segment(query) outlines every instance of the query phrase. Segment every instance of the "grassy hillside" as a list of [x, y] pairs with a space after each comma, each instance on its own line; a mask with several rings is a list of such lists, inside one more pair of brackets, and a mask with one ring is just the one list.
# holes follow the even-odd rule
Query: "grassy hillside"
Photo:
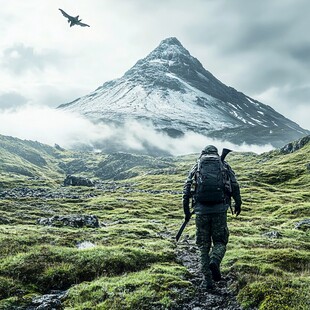
[[[156, 158], [126, 154], [116, 154], [108, 155], [70, 152], [36, 143], [0, 136], [0, 192], [8, 192], [0, 200], [0, 309], [22, 309], [31, 303], [35, 296], [57, 290], [69, 290], [64, 303], [65, 309], [182, 309], [182, 305], [192, 298], [196, 292], [189, 270], [182, 264], [177, 254], [183, 243], [175, 244], [174, 237], [183, 220], [181, 204], [181, 194], [183, 183], [197, 156], [193, 155], [173, 158]], [[223, 261], [223, 273], [233, 279], [230, 289], [237, 294], [238, 302], [246, 309], [309, 309], [309, 223], [295, 228], [302, 220], [309, 219], [310, 196], [309, 192], [310, 176], [310, 143], [290, 154], [284, 154], [278, 151], [257, 155], [250, 153], [232, 153], [226, 158], [238, 175], [244, 204], [241, 215], [237, 218], [229, 215], [230, 240], [227, 253]], [[72, 228], [58, 223], [54, 226], [37, 225], [37, 219], [71, 214], [96, 215], [102, 225], [98, 228]], [[68, 172], [93, 178], [97, 183], [96, 187], [61, 187], [62, 181]], [[194, 221], [186, 229], [184, 235], [190, 243], [194, 243], [195, 232]], [[84, 241], [92, 246], [83, 250], [77, 246]], [[25, 192], [19, 188], [32, 188]]]
[[14, 186], [26, 179], [39, 178], [52, 180], [58, 177], [61, 172], [58, 166], [58, 160], [57, 158], [58, 154], [56, 149], [40, 143], [31, 141], [25, 141], [15, 138], [0, 135], [0, 188], [5, 188]]

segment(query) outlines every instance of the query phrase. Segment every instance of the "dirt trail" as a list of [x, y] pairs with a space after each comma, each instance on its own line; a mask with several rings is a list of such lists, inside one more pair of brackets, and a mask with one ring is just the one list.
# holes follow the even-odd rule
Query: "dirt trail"
[[180, 310], [201, 310], [206, 309], [211, 310], [243, 310], [238, 304], [236, 300], [236, 296], [230, 291], [228, 287], [234, 280], [228, 276], [223, 277], [221, 281], [215, 283], [215, 289], [211, 292], [207, 291], [201, 287], [202, 280], [203, 280], [201, 272], [200, 274], [199, 261], [199, 251], [196, 245], [191, 241], [190, 243], [188, 240], [178, 241], [177, 250], [177, 255], [182, 264], [187, 267], [192, 277], [191, 281], [195, 288], [195, 296], [189, 301], [181, 306]]

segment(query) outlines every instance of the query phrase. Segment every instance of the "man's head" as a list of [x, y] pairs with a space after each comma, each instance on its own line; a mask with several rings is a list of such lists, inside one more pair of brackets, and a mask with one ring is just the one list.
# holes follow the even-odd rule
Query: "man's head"
[[218, 155], [218, 150], [215, 146], [211, 145], [206, 146], [202, 151], [201, 154], [213, 154]]

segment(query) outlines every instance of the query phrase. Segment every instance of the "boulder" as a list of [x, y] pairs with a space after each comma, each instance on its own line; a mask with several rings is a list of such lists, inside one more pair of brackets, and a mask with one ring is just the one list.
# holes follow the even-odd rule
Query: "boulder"
[[94, 183], [89, 179], [84, 177], [80, 177], [72, 175], [68, 175], [65, 179], [64, 182], [64, 186], [84, 186], [93, 187], [94, 185]]
[[303, 231], [310, 229], [310, 219], [305, 219], [301, 221], [296, 223], [295, 225], [295, 229], [305, 230]]
[[3, 225], [8, 224], [12, 223], [11, 222], [10, 220], [4, 217], [0, 217], [0, 225], [3, 224], [1, 225], [5, 224]]
[[29, 307], [25, 308], [28, 310], [60, 310], [64, 309], [62, 302], [66, 299], [67, 295], [67, 291], [53, 291], [49, 294], [43, 295], [42, 296], [33, 298], [32, 303]]
[[97, 216], [93, 215], [56, 215], [50, 218], [41, 218], [37, 220], [37, 224], [41, 225], [50, 226], [58, 226], [56, 227], [68, 226], [78, 228], [86, 227], [93, 228], [98, 228], [99, 226], [99, 221]]
[[281, 234], [277, 231], [269, 231], [271, 232], [267, 232], [262, 235], [263, 236], [268, 237], [266, 238], [276, 239], [281, 238]]
[[310, 135], [308, 135], [296, 141], [289, 143], [280, 149], [280, 152], [283, 154], [287, 154], [292, 153], [300, 149], [306, 145], [306, 144], [310, 142]]
[[83, 249], [87, 249], [92, 248], [97, 246], [93, 243], [89, 241], [85, 241], [77, 243], [77, 248], [83, 250]]

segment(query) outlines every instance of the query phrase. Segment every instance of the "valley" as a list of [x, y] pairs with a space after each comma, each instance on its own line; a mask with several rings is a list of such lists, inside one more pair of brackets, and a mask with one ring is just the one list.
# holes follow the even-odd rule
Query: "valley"
[[[310, 176], [310, 143], [307, 137], [294, 148], [280, 149], [258, 155], [251, 153], [231, 153], [226, 158], [236, 173], [240, 184], [243, 201], [242, 212], [238, 218], [228, 214], [230, 240], [222, 268], [225, 280], [216, 286], [217, 294], [206, 295], [200, 288], [200, 276], [197, 270], [194, 220], [190, 222], [179, 242], [175, 243], [175, 236], [183, 220], [182, 201], [182, 188], [188, 172], [199, 154], [174, 157], [155, 157], [122, 153], [109, 154], [71, 151], [38, 143], [4, 136], [0, 136], [0, 309], [35, 309], [44, 303], [57, 309], [202, 309], [207, 305], [217, 309], [309, 309], [309, 257], [310, 196], [309, 192]], [[64, 178], [69, 174], [91, 179], [94, 186], [63, 186]], [[82, 222], [76, 227], [71, 226], [67, 218], [78, 217], [80, 221], [89, 215], [98, 218], [98, 227]], [[39, 219], [52, 219], [57, 219], [47, 226]], [[47, 294], [54, 296], [43, 300]]]

